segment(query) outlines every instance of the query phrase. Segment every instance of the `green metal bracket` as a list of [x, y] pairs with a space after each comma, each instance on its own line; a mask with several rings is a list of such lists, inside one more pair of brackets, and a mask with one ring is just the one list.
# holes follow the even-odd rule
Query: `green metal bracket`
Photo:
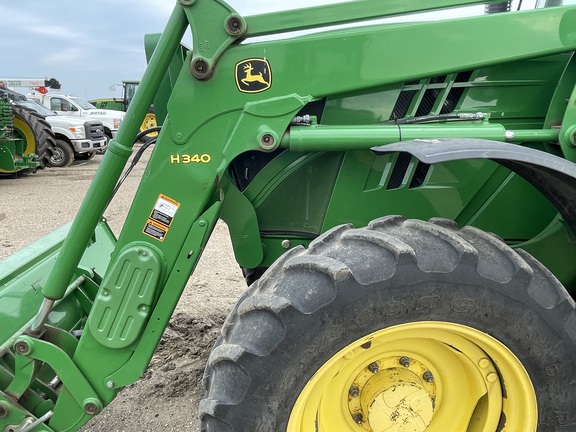
[[5, 393], [13, 398], [17, 400], [21, 397], [35, 379], [35, 376], [39, 368], [39, 363], [21, 355], [15, 355], [15, 373], [14, 378], [10, 385], [6, 388]]
[[[66, 387], [73, 396], [77, 404], [82, 407], [85, 413], [90, 416], [95, 415], [101, 411], [103, 406], [98, 396], [84, 376], [77, 367], [68, 354], [62, 349], [48, 342], [27, 336], [21, 336], [16, 341], [14, 345], [14, 349], [16, 353], [17, 372], [14, 381], [7, 390], [7, 394], [18, 394], [21, 388], [20, 384], [27, 380], [31, 381], [27, 384], [26, 389], [30, 384], [34, 376], [32, 368], [37, 366], [40, 362], [44, 362], [51, 366]], [[20, 378], [21, 373], [23, 377]]]
[[175, 308], [190, 275], [193, 271], [198, 261], [202, 251], [217, 221], [222, 202], [216, 202], [194, 223], [183, 245], [182, 252], [177, 259], [165, 285], [170, 289], [165, 289], [160, 296], [144, 332], [133, 354], [127, 363], [116, 372], [106, 378], [106, 386], [111, 389], [116, 389], [133, 383], [138, 380], [148, 365], [155, 349], [158, 344], [162, 335]]
[[[272, 151], [280, 147], [282, 136], [291, 119], [303, 107], [312, 100], [311, 96], [303, 97], [295, 94], [291, 94], [286, 96], [267, 99], [260, 101], [246, 103], [233, 133], [229, 138], [223, 150], [224, 162], [228, 163], [241, 152], [251, 150], [257, 146], [264, 151]], [[223, 173], [223, 167], [219, 167], [218, 172]], [[252, 120], [256, 117], [257, 121]]]
[[224, 192], [224, 198], [220, 218], [226, 222], [229, 229], [236, 260], [240, 266], [248, 268], [257, 267], [262, 261], [264, 254], [260, 237], [257, 215], [251, 202], [224, 176], [221, 185]]
[[[210, 1], [180, 0], [189, 21], [194, 41], [193, 56], [190, 65], [190, 70], [193, 76], [200, 80], [209, 79], [219, 58], [228, 47], [246, 33], [247, 27], [245, 20], [224, 2], [217, 0]], [[213, 24], [220, 21], [220, 26]]]
[[147, 321], [159, 287], [159, 281], [164, 273], [164, 263], [159, 252], [145, 244], [132, 243], [122, 250], [107, 273], [95, 301], [88, 320], [88, 326], [95, 340], [104, 346], [115, 348], [124, 348], [129, 346], [137, 340]]

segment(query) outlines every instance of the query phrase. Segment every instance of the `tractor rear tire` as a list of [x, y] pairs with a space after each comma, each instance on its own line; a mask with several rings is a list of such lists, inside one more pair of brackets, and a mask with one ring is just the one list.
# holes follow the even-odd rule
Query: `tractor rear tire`
[[[38, 157], [34, 159], [40, 163], [39, 168], [42, 169], [48, 166], [50, 157], [53, 155], [55, 144], [55, 135], [45, 117], [33, 110], [26, 107], [16, 105], [12, 105], [12, 111], [14, 118], [14, 126], [18, 134], [25, 140], [26, 144], [24, 155], [35, 153]], [[22, 174], [35, 172], [37, 168], [31, 168], [18, 173]]]
[[205, 398], [199, 403], [202, 432], [305, 432], [393, 430], [430, 431], [500, 430], [549, 432], [576, 426], [576, 314], [574, 301], [553, 275], [525, 251], [513, 250], [494, 236], [472, 227], [458, 228], [454, 222], [441, 219], [426, 222], [391, 216], [373, 221], [363, 230], [347, 225], [334, 228], [313, 241], [307, 250], [299, 246], [286, 253], [244, 294], [224, 324], [222, 333], [211, 352], [204, 376]]
[[56, 141], [53, 155], [49, 159], [48, 163], [50, 167], [63, 168], [70, 166], [74, 160], [74, 152], [71, 146], [66, 142], [62, 140], [57, 139]]

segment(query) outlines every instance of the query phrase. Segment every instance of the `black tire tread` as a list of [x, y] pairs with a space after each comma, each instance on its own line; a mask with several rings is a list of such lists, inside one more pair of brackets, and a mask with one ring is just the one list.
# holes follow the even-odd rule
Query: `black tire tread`
[[55, 161], [54, 158], [56, 153], [52, 157], [48, 159], [48, 166], [56, 168], [64, 168], [68, 167], [73, 163], [74, 159], [74, 152], [71, 146], [67, 142], [63, 140], [57, 139], [55, 145], [55, 152], [59, 151], [59, 150], [63, 153], [64, 157], [62, 161]]
[[[297, 315], [306, 316], [320, 309], [334, 298], [342, 281], [352, 277], [367, 290], [372, 283], [392, 280], [396, 284], [401, 277], [406, 283], [414, 284], [423, 278], [439, 278], [464, 266], [476, 268], [478, 277], [484, 280], [498, 293], [526, 303], [560, 334], [569, 348], [572, 358], [576, 358], [574, 346], [575, 328], [565, 328], [567, 316], [575, 323], [574, 303], [561, 285], [552, 274], [524, 251], [515, 251], [493, 236], [471, 227], [459, 229], [453, 221], [433, 219], [429, 222], [410, 220], [397, 216], [389, 216], [372, 221], [366, 228], [357, 229], [350, 225], [335, 227], [314, 240], [307, 249], [297, 248], [290, 251], [273, 264], [239, 301], [226, 323], [214, 350], [209, 359], [203, 382], [206, 392], [199, 409], [203, 432], [226, 431], [247, 431], [251, 427], [229, 420], [229, 411], [239, 409], [235, 406], [250, 395], [250, 363], [257, 357], [265, 356], [281, 343], [287, 330], [285, 317]], [[281, 430], [270, 420], [258, 430]], [[536, 290], [536, 286], [547, 286], [545, 294]], [[304, 283], [311, 278], [317, 279], [320, 283]], [[265, 326], [274, 330], [265, 336]], [[233, 381], [243, 376], [240, 386]], [[361, 291], [346, 295], [361, 296]], [[416, 264], [420, 272], [411, 271]], [[234, 397], [229, 396], [233, 387]]]
[[[39, 168], [42, 169], [48, 166], [49, 158], [53, 153], [56, 139], [50, 125], [42, 115], [31, 109], [26, 107], [16, 105], [12, 105], [12, 109], [13, 115], [21, 118], [30, 127], [35, 139], [35, 153], [38, 157], [34, 159], [40, 163]], [[27, 172], [34, 172], [36, 169], [28, 169]]]

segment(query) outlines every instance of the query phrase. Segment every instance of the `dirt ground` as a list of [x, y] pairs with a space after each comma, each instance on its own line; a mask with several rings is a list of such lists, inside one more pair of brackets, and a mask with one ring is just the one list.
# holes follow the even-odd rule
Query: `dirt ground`
[[[184, 431], [200, 431], [196, 412], [203, 393], [201, 382], [205, 363], [224, 318], [246, 286], [240, 270], [234, 260], [226, 225], [219, 221], [196, 270], [190, 280], [147, 371], [139, 381], [121, 391], [116, 399], [81, 430], [94, 432], [179, 430]], [[72, 220], [78, 209], [96, 170], [104, 156], [97, 155], [91, 160], [63, 169], [46, 169], [23, 178], [0, 178], [0, 259], [17, 251]], [[126, 214], [145, 168], [149, 155], [145, 153], [105, 213], [108, 222], [116, 234], [120, 232]]]

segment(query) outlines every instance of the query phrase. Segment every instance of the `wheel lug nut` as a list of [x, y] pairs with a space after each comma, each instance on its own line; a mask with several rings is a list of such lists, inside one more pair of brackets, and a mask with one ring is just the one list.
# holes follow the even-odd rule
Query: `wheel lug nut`
[[377, 363], [375, 362], [373, 363], [372, 363], [368, 366], [368, 370], [374, 374], [378, 373], [379, 371], [379, 367]]
[[355, 423], [356, 423], [359, 425], [361, 425], [363, 422], [363, 415], [360, 413], [356, 413], [352, 415], [352, 417]]
[[355, 386], [351, 386], [349, 390], [349, 395], [353, 398], [355, 398], [359, 396], [359, 388]]
[[410, 358], [405, 356], [402, 356], [399, 360], [399, 364], [404, 367], [407, 368], [409, 367], [411, 362], [410, 363]]
[[433, 374], [429, 371], [425, 371], [423, 375], [423, 379], [427, 382], [430, 383], [434, 382], [434, 378]]

